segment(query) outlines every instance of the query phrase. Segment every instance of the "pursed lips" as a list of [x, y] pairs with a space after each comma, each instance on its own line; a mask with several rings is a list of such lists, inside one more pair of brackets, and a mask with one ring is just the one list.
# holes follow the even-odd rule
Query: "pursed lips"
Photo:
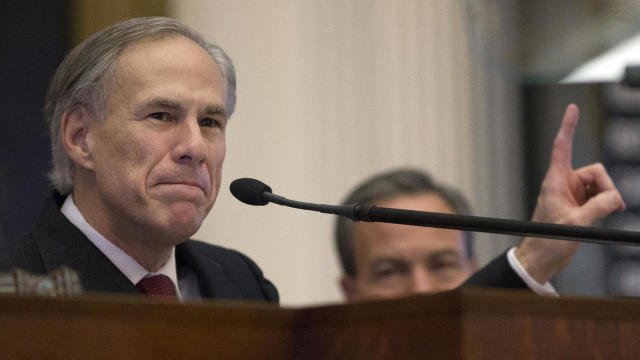
[[201, 190], [206, 197], [209, 193], [210, 187], [209, 181], [203, 181], [205, 180], [199, 182], [190, 180], [174, 179], [161, 179], [155, 186], [172, 186], [176, 185], [179, 186], [187, 186]]
[[207, 193], [206, 187], [198, 183], [186, 181], [178, 181], [174, 182], [165, 182], [158, 185], [182, 185], [194, 187], [200, 189], [204, 194], [208, 194]]
[[[190, 188], [194, 188], [199, 189], [207, 198], [211, 192], [211, 183], [209, 173], [205, 171], [199, 171], [195, 172], [187, 171], [170, 171], [155, 177], [152, 182], [155, 186], [166, 187], [169, 189], [173, 187], [177, 190], [182, 187], [186, 192]], [[194, 191], [192, 190], [188, 192]]]

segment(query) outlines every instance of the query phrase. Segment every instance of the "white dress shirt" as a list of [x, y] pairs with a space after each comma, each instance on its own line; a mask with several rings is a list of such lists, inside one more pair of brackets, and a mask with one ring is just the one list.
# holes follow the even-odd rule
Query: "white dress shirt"
[[178, 298], [182, 301], [182, 295], [178, 283], [175, 254], [175, 247], [172, 249], [170, 257], [164, 265], [155, 272], [150, 272], [145, 269], [135, 260], [118, 247], [109, 241], [89, 224], [86, 221], [75, 204], [72, 195], [68, 195], [61, 209], [62, 214], [86, 236], [134, 285], [138, 283], [143, 278], [159, 274], [165, 275], [169, 277], [175, 286]]
[[512, 268], [528, 286], [532, 290], [539, 295], [550, 296], [558, 296], [557, 292], [550, 282], [543, 284], [541, 284], [528, 274], [526, 270], [521, 264], [515, 255], [515, 246], [508, 251], [507, 256], [509, 263]]

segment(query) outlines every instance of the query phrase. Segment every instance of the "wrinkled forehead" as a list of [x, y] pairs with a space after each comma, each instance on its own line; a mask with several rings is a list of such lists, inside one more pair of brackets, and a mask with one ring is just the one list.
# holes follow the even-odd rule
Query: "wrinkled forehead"
[[163, 94], [146, 94], [145, 91], [178, 89], [181, 85], [186, 92], [182, 95], [196, 95], [209, 92], [214, 99], [210, 100], [223, 107], [226, 100], [225, 83], [219, 68], [208, 53], [196, 43], [185, 37], [177, 36], [143, 41], [139, 41], [126, 48], [118, 58], [111, 77], [110, 92], [127, 93], [118, 95], [141, 97], [150, 96], [157, 97]]
[[381, 256], [400, 256], [408, 258], [423, 258], [435, 253], [440, 253], [446, 250], [459, 253], [465, 255], [464, 233], [457, 230], [382, 223], [363, 223], [354, 224], [354, 255], [357, 259], [369, 259]]
[[179, 62], [185, 67], [190, 65], [196, 57], [202, 61], [204, 61], [216, 72], [221, 73], [218, 65], [212, 57], [208, 50], [191, 39], [179, 34], [168, 34], [170, 35], [150, 37], [137, 40], [129, 44], [121, 50], [117, 57], [112, 70], [117, 71], [124, 67], [131, 66], [133, 61], [143, 65], [152, 64], [164, 60], [169, 60]]
[[380, 198], [372, 203], [378, 206], [402, 209], [433, 212], [450, 213], [455, 213], [451, 204], [439, 194], [437, 192], [429, 191], [422, 191], [424, 192], [408, 193], [404, 193], [390, 197]]

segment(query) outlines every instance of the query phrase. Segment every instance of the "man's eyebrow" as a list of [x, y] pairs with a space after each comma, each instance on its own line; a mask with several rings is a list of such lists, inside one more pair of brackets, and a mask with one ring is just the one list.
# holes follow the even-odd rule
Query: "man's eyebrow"
[[217, 105], [210, 105], [205, 108], [205, 113], [211, 115], [222, 115], [225, 119], [227, 116], [226, 111], [224, 107], [225, 106]]
[[[160, 97], [156, 98], [153, 98], [145, 103], [145, 107], [159, 107], [171, 109], [176, 110], [182, 108], [182, 103], [176, 100], [174, 100], [169, 98]], [[224, 106], [215, 104], [217, 105], [209, 105], [205, 107], [204, 113], [211, 115], [222, 115], [225, 119], [227, 116], [226, 111]]]
[[371, 267], [374, 267], [379, 266], [383, 264], [403, 264], [407, 262], [404, 259], [396, 257], [388, 256], [382, 256], [374, 259], [371, 263]]
[[178, 109], [182, 107], [182, 104], [178, 101], [172, 99], [166, 98], [161, 98], [163, 97], [159, 98], [154, 98], [145, 103], [147, 104], [146, 105], [151, 107], [155, 106], [160, 107], [174, 109]]
[[437, 250], [433, 252], [432, 252], [426, 257], [429, 259], [435, 259], [439, 257], [452, 256], [459, 257], [463, 257], [463, 256], [460, 251], [453, 249], [444, 249], [440, 250]]

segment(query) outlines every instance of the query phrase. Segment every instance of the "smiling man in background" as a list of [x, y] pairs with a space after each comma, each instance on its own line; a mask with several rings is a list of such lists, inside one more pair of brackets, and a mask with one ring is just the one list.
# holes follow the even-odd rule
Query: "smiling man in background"
[[[436, 228], [380, 223], [352, 222], [344, 217], [337, 220], [336, 238], [344, 274], [341, 280], [341, 287], [346, 298], [352, 300], [363, 297], [387, 298], [398, 297], [416, 293], [435, 293], [455, 288], [464, 282], [478, 267], [473, 252], [473, 233], [469, 232]], [[469, 207], [466, 201], [456, 190], [434, 182], [428, 174], [415, 169], [399, 169], [376, 175], [362, 183], [348, 197], [344, 203], [374, 204], [384, 207], [455, 214], [469, 214]]]

